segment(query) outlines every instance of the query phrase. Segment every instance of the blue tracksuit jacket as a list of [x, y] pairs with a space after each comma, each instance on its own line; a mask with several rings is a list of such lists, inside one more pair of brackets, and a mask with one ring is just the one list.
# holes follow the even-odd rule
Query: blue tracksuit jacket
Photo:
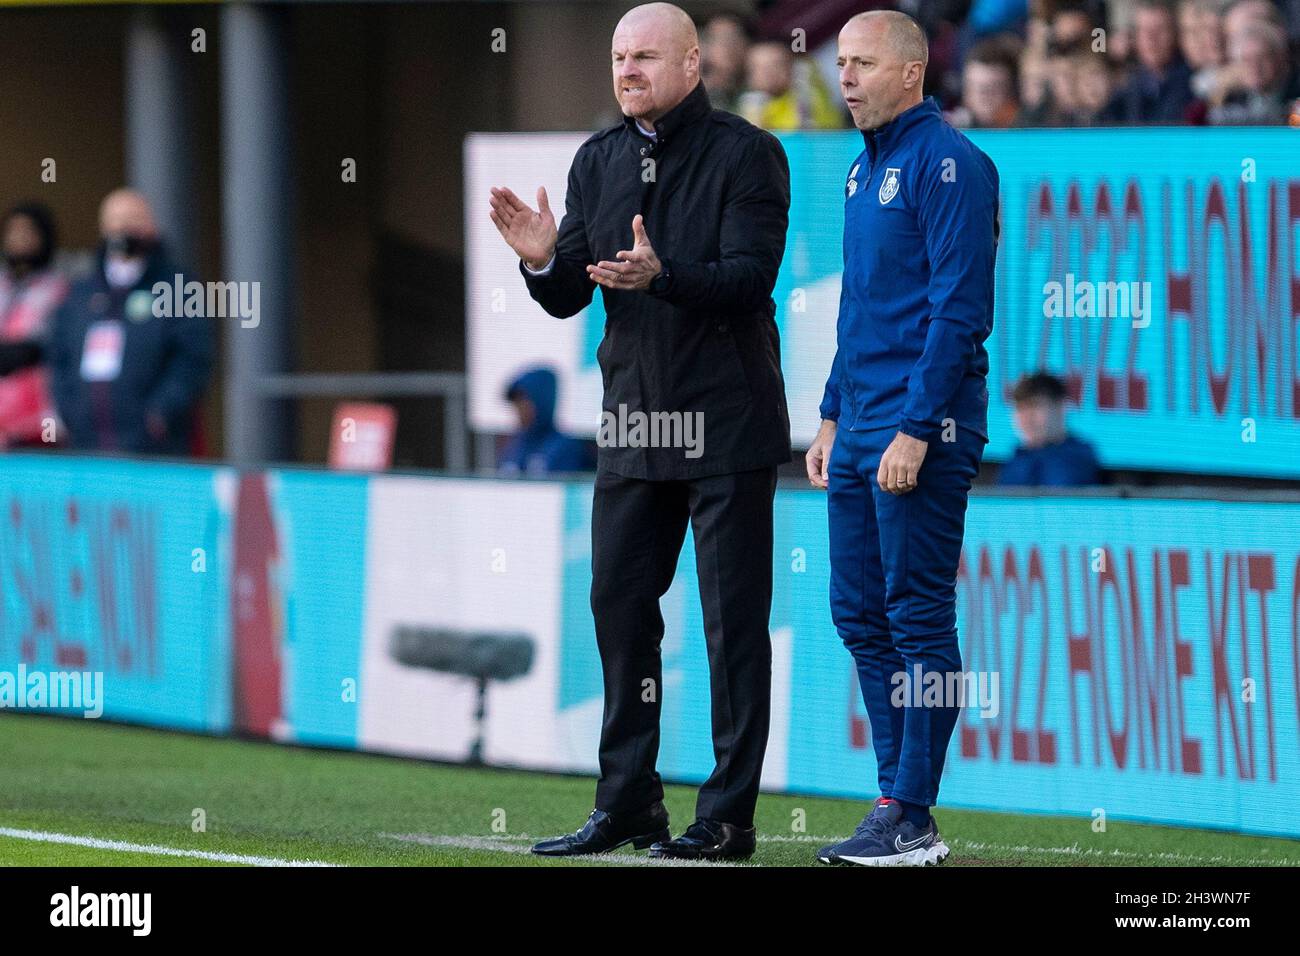
[[987, 439], [987, 353], [983, 345], [992, 330], [998, 205], [998, 174], [990, 158], [945, 121], [931, 96], [875, 131], [864, 131], [865, 148], [852, 165], [845, 189], [844, 266], [837, 330], [838, 347], [821, 406], [821, 416], [853, 431], [890, 428], [930, 442], [941, 434], [947, 418]]

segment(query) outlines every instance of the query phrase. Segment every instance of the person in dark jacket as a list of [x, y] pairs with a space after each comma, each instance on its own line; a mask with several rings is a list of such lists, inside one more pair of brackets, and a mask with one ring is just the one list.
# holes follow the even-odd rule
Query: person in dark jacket
[[1105, 122], [1135, 124], [1183, 124], [1203, 117], [1203, 109], [1192, 89], [1192, 71], [1182, 57], [1178, 47], [1177, 23], [1172, 5], [1164, 0], [1140, 0], [1134, 15], [1134, 44], [1137, 62], [1129, 79], [1115, 94], [1100, 117]]
[[[790, 196], [788, 161], [778, 139], [735, 115], [714, 109], [700, 80], [698, 38], [689, 16], [672, 4], [654, 3], [632, 8], [617, 25], [612, 46], [614, 90], [624, 122], [595, 134], [580, 146], [569, 173], [564, 219], [557, 231], [544, 189], [538, 189], [536, 211], [505, 187], [491, 190], [491, 218], [521, 260], [520, 269], [532, 297], [552, 316], [568, 317], [587, 307], [599, 285], [608, 319], [598, 353], [605, 388], [592, 521], [593, 573], [591, 600], [604, 675], [605, 706], [595, 810], [581, 831], [534, 847], [543, 854], [592, 853], [629, 842], [658, 856], [746, 857], [755, 849], [753, 818], [769, 724], [773, 506], [777, 465], [791, 460], [790, 438], [772, 293], [784, 251]], [[657, 771], [663, 625], [658, 602], [673, 580], [688, 521], [693, 529], [710, 667], [716, 768], [700, 789], [695, 821], [678, 840], [670, 840]]]
[[168, 261], [149, 202], [140, 193], [122, 188], [105, 197], [100, 210], [101, 245], [94, 271], [75, 285], [54, 317], [48, 349], [51, 390], [65, 430], [61, 435], [75, 449], [181, 456], [188, 454], [198, 406], [213, 366], [214, 336], [209, 318], [187, 315], [162, 317], [155, 314], [155, 284], [164, 283], [168, 297], [179, 270]]
[[[823, 422], [806, 459], [809, 482], [828, 491], [831, 612], [837, 631], [855, 661], [876, 754], [881, 797], [851, 838], [818, 851], [821, 862], [866, 865], [925, 865], [941, 862], [949, 852], [932, 817], [947, 749], [961, 705], [951, 692], [962, 668], [956, 625], [956, 588], [968, 495], [987, 441], [988, 355], [984, 344], [992, 329], [1000, 177], [990, 158], [944, 120], [934, 98], [921, 96], [929, 48], [918, 23], [898, 11], [872, 11], [852, 17], [838, 35], [841, 88], [865, 144], [845, 182], [844, 266], [835, 356], [820, 410]], [[932, 701], [928, 689], [936, 684], [947, 691]]]
[[1065, 421], [1066, 384], [1059, 378], [1044, 371], [1025, 377], [1015, 384], [1013, 393], [1015, 428], [1021, 440], [1011, 457], [999, 470], [998, 484], [1004, 486], [1070, 487], [1095, 485], [1101, 483], [1101, 469], [1095, 452], [1089, 443], [1068, 433]]
[[554, 421], [558, 385], [555, 373], [550, 368], [533, 368], [519, 375], [507, 388], [505, 397], [515, 408], [520, 421], [520, 430], [509, 439], [498, 460], [498, 471], [505, 475], [542, 475], [588, 470], [589, 461], [585, 445], [579, 440], [565, 435], [556, 428]]

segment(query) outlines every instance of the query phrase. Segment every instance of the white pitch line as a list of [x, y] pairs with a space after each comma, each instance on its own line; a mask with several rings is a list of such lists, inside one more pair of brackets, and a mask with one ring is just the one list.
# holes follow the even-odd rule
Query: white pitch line
[[[524, 835], [504, 836], [405, 834], [380, 833], [381, 838], [422, 845], [527, 855], [531, 855], [531, 846], [535, 838]], [[662, 859], [610, 853], [564, 858], [568, 861], [607, 865], [646, 866], [702, 866], [709, 867], [742, 865], [728, 861], [718, 861]]]
[[[322, 861], [300, 860], [179, 848], [155, 844], [142, 844], [57, 833], [0, 827], [0, 837], [75, 846], [112, 851], [196, 859], [213, 862], [273, 867], [330, 867], [338, 865]], [[1298, 865], [1300, 861], [1289, 858], [1232, 857], [1219, 855], [1210, 857], [1175, 852], [1108, 850], [1070, 846], [1038, 846], [989, 843], [958, 838], [948, 840], [953, 846], [976, 852], [985, 850], [1025, 854], [1036, 853], [1094, 858], [1153, 860], [1210, 865]], [[528, 855], [533, 837], [522, 834], [511, 836], [393, 834], [383, 833], [379, 837], [409, 843]], [[638, 866], [736, 866], [734, 862], [656, 859], [611, 853], [573, 859], [591, 863]], [[807, 835], [759, 835], [759, 842], [784, 843], [827, 843], [836, 841], [834, 837]]]
[[288, 860], [271, 857], [187, 849], [151, 844], [142, 844], [65, 834], [0, 827], [0, 836], [37, 842], [71, 845], [111, 851], [197, 859], [214, 862], [274, 867], [331, 867], [337, 865], [326, 862], [305, 860]]

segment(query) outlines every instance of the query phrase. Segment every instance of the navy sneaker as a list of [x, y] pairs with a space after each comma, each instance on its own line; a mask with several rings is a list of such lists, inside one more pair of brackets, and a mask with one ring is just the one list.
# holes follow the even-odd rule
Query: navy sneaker
[[[834, 865], [833, 853], [848, 841], [827, 845], [818, 850], [816, 856], [819, 863]], [[879, 797], [873, 802], [872, 809], [855, 830], [855, 837], [862, 833], [874, 815], [884, 797]]]
[[951, 851], [941, 840], [935, 819], [931, 816], [926, 827], [917, 827], [904, 819], [901, 806], [895, 802], [883, 803], [878, 799], [871, 812], [856, 829], [854, 836], [845, 841], [819, 851], [818, 858], [830, 864], [870, 866], [926, 866], [941, 864]]

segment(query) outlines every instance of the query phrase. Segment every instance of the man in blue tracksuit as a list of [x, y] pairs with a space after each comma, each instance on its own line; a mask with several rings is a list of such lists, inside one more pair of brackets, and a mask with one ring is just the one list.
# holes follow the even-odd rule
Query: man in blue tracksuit
[[[880, 865], [939, 863], [948, 853], [932, 816], [947, 747], [962, 703], [953, 691], [962, 666], [957, 638], [955, 593], [968, 493], [987, 441], [986, 339], [991, 332], [999, 175], [987, 156], [944, 121], [935, 102], [921, 93], [927, 54], [925, 35], [913, 19], [895, 11], [872, 11], [850, 19], [838, 36], [841, 89], [866, 146], [851, 166], [845, 188], [844, 270], [837, 330], [838, 347], [820, 411], [823, 422], [806, 461], [812, 485], [828, 489], [832, 615], [839, 634], [855, 660], [876, 752], [881, 796], [852, 838], [818, 851], [822, 862]], [[943, 695], [928, 694], [939, 679]]]

